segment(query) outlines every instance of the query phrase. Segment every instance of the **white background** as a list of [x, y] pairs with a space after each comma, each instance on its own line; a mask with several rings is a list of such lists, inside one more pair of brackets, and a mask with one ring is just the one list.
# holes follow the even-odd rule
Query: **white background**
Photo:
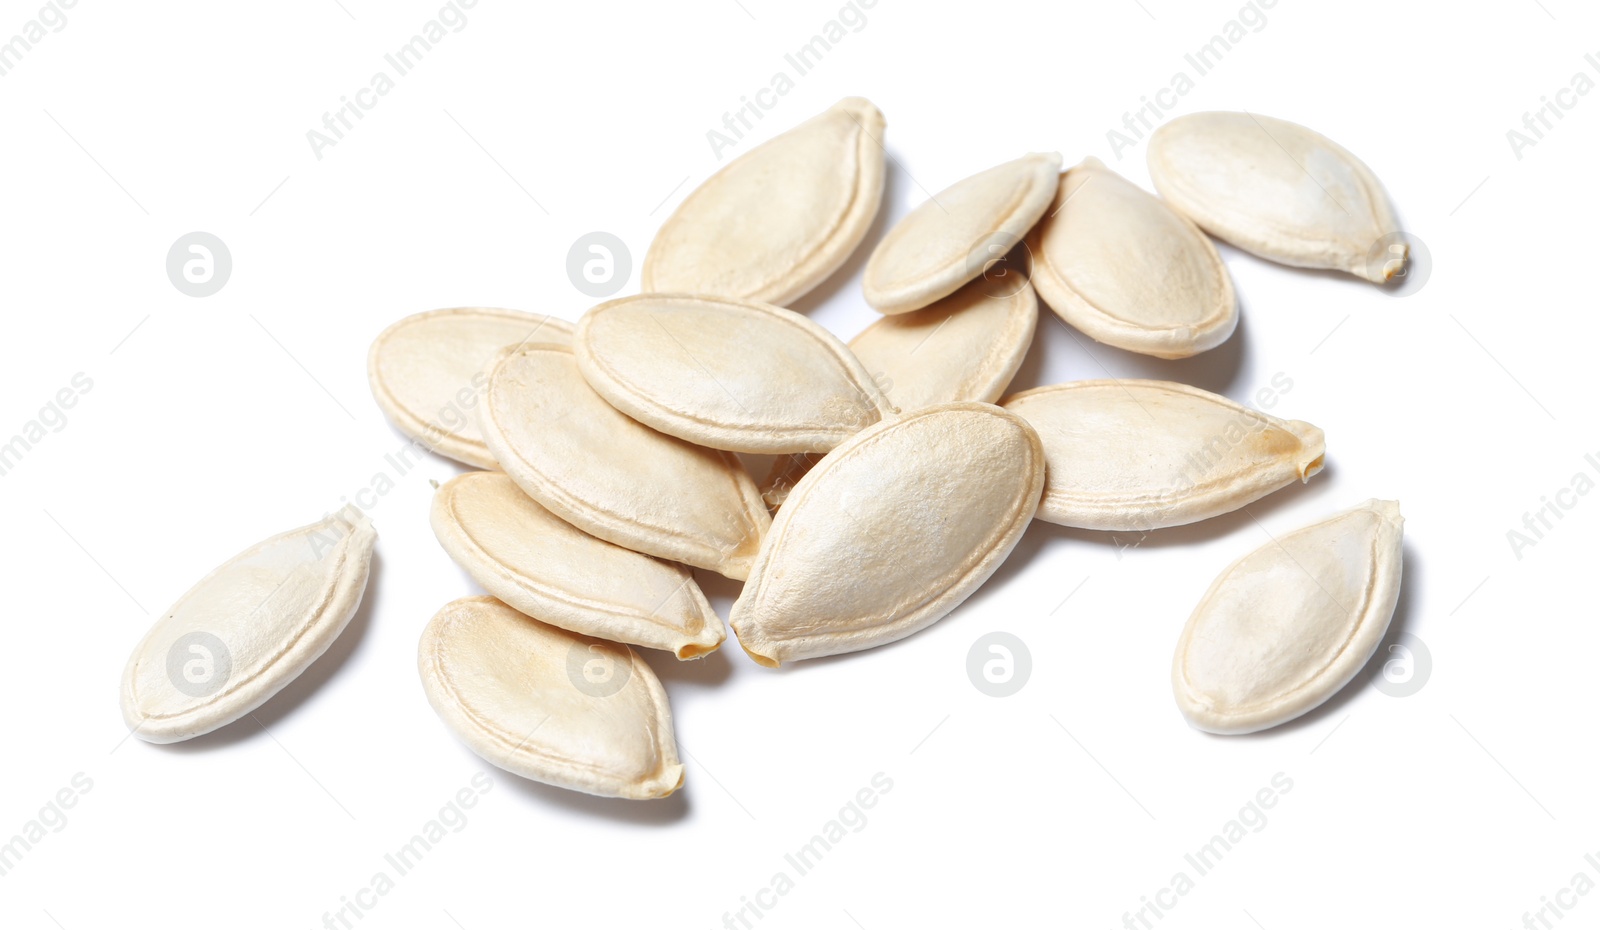
[[[530, 4], [485, 0], [320, 161], [305, 137], [440, 9], [437, 1], [307, 0], [255, 5], [82, 1], [0, 81], [5, 307], [0, 436], [10, 437], [80, 371], [94, 381], [67, 420], [0, 480], [6, 602], [0, 680], [7, 739], [0, 775], [0, 841], [19, 829], [80, 771], [94, 786], [0, 882], [0, 924], [23, 929], [158, 925], [316, 928], [480, 770], [494, 782], [467, 820], [363, 915], [362, 928], [581, 926], [719, 927], [879, 771], [894, 782], [867, 820], [762, 917], [765, 928], [1121, 924], [1280, 771], [1294, 788], [1159, 924], [1179, 928], [1512, 927], [1574, 881], [1600, 843], [1593, 773], [1596, 533], [1600, 499], [1590, 494], [1519, 559], [1506, 536], [1600, 454], [1593, 407], [1595, 154], [1600, 94], [1586, 96], [1519, 160], [1505, 135], [1581, 70], [1600, 45], [1594, 12], [1573, 0], [1511, 0], [1474, 6], [1281, 0], [1175, 110], [1246, 109], [1312, 125], [1367, 160], [1434, 257], [1433, 277], [1416, 295], [1396, 299], [1352, 278], [1284, 269], [1223, 247], [1242, 301], [1243, 325], [1228, 345], [1184, 363], [1144, 359], [1092, 344], [1046, 314], [1016, 387], [1111, 375], [1173, 378], [1248, 400], [1279, 371], [1294, 381], [1276, 411], [1326, 429], [1329, 469], [1238, 514], [1135, 541], [1035, 524], [991, 583], [928, 632], [881, 650], [768, 672], [730, 647], [694, 665], [649, 654], [670, 695], [688, 770], [686, 788], [666, 802], [610, 802], [529, 783], [484, 764], [447, 733], [425, 702], [413, 661], [420, 628], [445, 601], [477, 591], [430, 536], [428, 486], [459, 468], [431, 457], [371, 509], [381, 540], [364, 608], [331, 652], [255, 717], [182, 746], [125, 741], [116, 688], [126, 655], [155, 617], [214, 565], [261, 538], [314, 520], [369, 483], [403, 442], [368, 395], [364, 357], [371, 338], [399, 316], [447, 305], [509, 306], [576, 319], [589, 303], [566, 279], [567, 246], [592, 229], [620, 235], [638, 259], [672, 207], [719, 166], [705, 135], [840, 10], [838, 1]], [[981, 4], [883, 0], [736, 148], [736, 154], [850, 94], [870, 97], [888, 116], [888, 221], [954, 181], [1033, 149], [1096, 156], [1148, 189], [1142, 143], [1116, 159], [1106, 137], [1241, 9], [1237, 0]], [[1210, 738], [1187, 727], [1169, 693], [1171, 650], [1188, 613], [1218, 570], [1274, 535], [1374, 496], [1400, 499], [1406, 518], [1405, 585], [1396, 621], [1431, 651], [1432, 676], [1414, 697], [1387, 697], [1362, 680], [1306, 719], [1250, 738]], [[164, 273], [168, 246], [194, 229], [218, 234], [233, 253], [233, 278], [209, 299], [180, 295]], [[1033, 677], [1016, 697], [985, 697], [966, 678], [968, 647], [995, 629], [1019, 635], [1032, 651]], [[874, 319], [859, 295], [860, 256], [800, 307], [846, 338]], [[0, 38], [37, 14], [39, 0], [4, 0]], [[1585, 926], [1600, 918], [1600, 895], [1564, 896]], [[738, 586], [698, 573], [724, 616]]]

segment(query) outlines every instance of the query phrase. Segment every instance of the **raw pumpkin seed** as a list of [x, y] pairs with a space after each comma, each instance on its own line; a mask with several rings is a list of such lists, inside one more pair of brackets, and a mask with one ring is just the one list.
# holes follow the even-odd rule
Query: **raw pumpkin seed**
[[684, 770], [678, 759], [667, 697], [653, 671], [628, 647], [570, 633], [527, 616], [490, 597], [469, 597], [450, 602], [429, 621], [419, 643], [418, 666], [427, 700], [446, 725], [477, 754], [498, 767], [530, 779], [599, 796], [642, 799], [666, 797], [682, 785]]
[[[1025, 358], [1035, 332], [1038, 313], [1036, 296], [1024, 278], [1018, 283], [979, 279], [924, 309], [879, 319], [849, 342], [849, 347], [894, 405], [903, 411], [957, 401], [998, 401]], [[798, 453], [778, 457], [761, 486], [763, 500], [776, 511], [796, 482], [821, 458], [818, 453]]]
[[1233, 333], [1239, 315], [1231, 279], [1211, 241], [1190, 221], [1091, 157], [1064, 174], [1052, 212], [1029, 234], [1034, 284], [1049, 307], [1067, 322], [1103, 344], [1161, 358], [1184, 358], [1217, 346]]
[[1310, 129], [1286, 121], [1249, 113], [1209, 112], [1174, 118], [1151, 134], [1147, 158], [1153, 183], [1166, 200], [1212, 235], [1263, 258], [1293, 266], [1341, 270], [1381, 284], [1400, 272], [1408, 253], [1404, 243], [1390, 245], [1398, 226], [1386, 193], [1370, 169], [1350, 152]]
[[853, 353], [825, 329], [799, 314], [771, 305], [706, 297], [646, 294], [603, 303], [583, 315], [574, 338], [577, 366], [587, 383], [611, 405], [648, 426], [684, 440], [712, 448], [752, 453], [824, 452], [895, 410]]
[[372, 344], [368, 358], [369, 383], [377, 404], [399, 431], [441, 454], [479, 468], [491, 469], [497, 466], [483, 441], [473, 410], [482, 387], [484, 366], [504, 347], [528, 343], [571, 344], [573, 325], [552, 317], [492, 308], [457, 308], [424, 312], [404, 318], [383, 331]]
[[1063, 383], [1020, 392], [1002, 404], [1038, 429], [1050, 466], [1038, 518], [1053, 523], [1095, 530], [1140, 531], [1186, 524], [1231, 512], [1297, 480], [1306, 481], [1323, 467], [1324, 443], [1322, 430], [1305, 422], [1281, 420], [1189, 385], [1162, 381], [1108, 379]]
[[569, 348], [528, 345], [507, 354], [494, 363], [478, 413], [486, 443], [506, 474], [526, 493], [551, 512], [589, 534], [636, 551], [720, 572], [730, 578], [743, 579], [771, 521], [754, 483], [734, 454], [703, 448], [653, 430], [612, 407], [582, 380]]
[[683, 660], [715, 651], [725, 639], [724, 626], [685, 567], [629, 550], [586, 534], [533, 501], [502, 473], [469, 472], [451, 479], [436, 491], [431, 512], [431, 526], [444, 549], [483, 588], [513, 608], [567, 630], [613, 641], [672, 651]]
[[958, 403], [925, 408], [864, 430], [823, 458], [794, 488], [776, 517], [731, 614], [731, 623], [744, 649], [761, 665], [862, 650], [906, 637], [946, 616], [988, 578], [1015, 546], [1035, 512], [1045, 478], [1045, 458], [1036, 433], [1024, 420], [990, 404]]
[[641, 268], [644, 292], [703, 294], [786, 305], [811, 290], [841, 265], [865, 237], [879, 208], [884, 181], [883, 114], [868, 100], [852, 97], [730, 162], [689, 195], [658, 231]]
[[1034, 153], [973, 175], [940, 192], [907, 215], [878, 244], [868, 261], [863, 284], [866, 301], [882, 314], [899, 314], [926, 307], [984, 273], [988, 266], [1014, 248], [1046, 211], [1057, 191], [1061, 155]]
[[1172, 680], [1179, 709], [1196, 728], [1222, 734], [1248, 733], [1281, 724], [1314, 709], [1347, 684], [1373, 655], [1388, 628], [1397, 603], [1402, 571], [1402, 518], [1396, 501], [1370, 500], [1360, 506], [1278, 538], [1237, 561], [1215, 580], [1186, 624], [1175, 652]]
[[207, 575], [163, 614], [134, 649], [122, 676], [121, 703], [124, 720], [139, 738], [155, 743], [177, 742], [208, 733], [254, 711], [305, 670], [326, 651], [356, 613], [365, 591], [376, 534], [369, 519], [352, 507], [339, 514], [265, 540], [241, 552]]

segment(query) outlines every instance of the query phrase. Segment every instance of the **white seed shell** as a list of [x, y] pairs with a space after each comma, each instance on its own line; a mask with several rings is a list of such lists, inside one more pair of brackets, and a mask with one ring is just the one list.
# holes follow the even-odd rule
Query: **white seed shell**
[[628, 647], [571, 633], [535, 620], [490, 597], [468, 597], [448, 603], [425, 627], [419, 646], [418, 665], [426, 697], [440, 718], [470, 749], [494, 765], [529, 779], [598, 796], [643, 799], [666, 797], [682, 785], [684, 770], [677, 757], [667, 697], [653, 671]]
[[1019, 276], [1001, 283], [981, 278], [923, 309], [880, 319], [852, 339], [848, 346], [900, 411], [960, 401], [995, 402], [1003, 395], [1024, 359], [1034, 337], [1039, 309], [1033, 288]]
[[1011, 251], [1047, 210], [1058, 188], [1058, 174], [1062, 161], [1059, 153], [1034, 153], [968, 177], [921, 204], [892, 228], [871, 254], [864, 273], [863, 290], [868, 304], [883, 314], [900, 314], [927, 306], [981, 275], [989, 264]]
[[485, 365], [505, 347], [529, 343], [571, 345], [573, 325], [552, 317], [502, 309], [469, 307], [430, 311], [409, 316], [388, 327], [373, 341], [368, 358], [368, 379], [376, 402], [396, 428], [434, 451], [475, 467], [490, 469], [497, 467], [481, 436], [474, 410], [483, 385]]
[[734, 454], [703, 448], [650, 429], [610, 405], [584, 382], [568, 348], [529, 345], [505, 355], [492, 368], [478, 417], [488, 446], [503, 469], [524, 492], [553, 513], [591, 535], [639, 552], [715, 571], [742, 580], [771, 521], [754, 483]]
[[706, 447], [752, 453], [824, 451], [895, 411], [853, 352], [821, 326], [792, 311], [765, 304], [696, 296], [645, 294], [611, 301], [593, 308], [580, 320], [575, 339], [576, 365], [589, 385], [616, 408], [654, 429]]
[[1232, 281], [1213, 244], [1193, 223], [1092, 157], [1064, 174], [1052, 212], [1030, 233], [1034, 285], [1049, 307], [1070, 324], [1101, 343], [1159, 358], [1185, 358], [1222, 344], [1234, 331], [1239, 317]]
[[1147, 158], [1152, 181], [1169, 203], [1214, 236], [1261, 257], [1292, 266], [1341, 270], [1380, 284], [1388, 280], [1401, 268], [1405, 255], [1403, 244], [1397, 256], [1384, 237], [1397, 232], [1397, 223], [1385, 191], [1367, 166], [1344, 148], [1308, 128], [1270, 117], [1238, 112], [1207, 112], [1178, 117], [1158, 128], [1150, 138]]
[[724, 626], [686, 568], [621, 547], [584, 533], [532, 500], [505, 475], [491, 472], [468, 472], [446, 482], [435, 494], [431, 514], [432, 529], [445, 550], [484, 589], [513, 608], [567, 630], [612, 641], [671, 651], [683, 660], [715, 651], [725, 639]]
[[213, 731], [252, 712], [307, 669], [331, 645], [356, 613], [365, 591], [376, 534], [369, 519], [352, 507], [335, 516], [273, 537], [248, 548], [208, 574], [161, 616], [133, 651], [122, 677], [121, 702], [124, 720], [139, 738], [155, 743], [173, 743]]
[[642, 265], [642, 289], [647, 292], [704, 294], [785, 305], [813, 289], [842, 264], [866, 236], [879, 207], [884, 181], [883, 116], [869, 100], [847, 97], [826, 111], [735, 159], [694, 190], [659, 229]]
[[926, 408], [867, 429], [824, 457], [794, 488], [778, 514], [731, 614], [731, 623], [744, 649], [760, 664], [774, 666], [786, 661], [862, 650], [907, 637], [946, 616], [990, 576], [1017, 543], [1036, 509], [1045, 477], [1045, 457], [1036, 434], [1023, 420], [989, 404], [961, 403]]
[[[894, 405], [905, 412], [935, 405], [962, 401], [995, 402], [1002, 396], [1025, 358], [1035, 332], [1038, 316], [1037, 299], [1026, 279], [995, 281], [980, 278], [924, 309], [879, 319], [851, 340], [849, 347]], [[809, 452], [779, 456], [759, 488], [770, 510], [779, 508], [794, 485], [822, 456]]]
[[1355, 508], [1278, 538], [1237, 561], [1216, 579], [1185, 626], [1175, 653], [1172, 676], [1179, 709], [1196, 728], [1215, 733], [1242, 734], [1276, 726], [1312, 710], [1347, 684], [1373, 655], [1390, 624], [1397, 603], [1402, 571], [1402, 518], [1396, 501], [1370, 500]]
[[1003, 405], [1032, 424], [1040, 435], [1050, 465], [1039, 520], [1094, 530], [1141, 531], [1186, 524], [1231, 512], [1297, 480], [1306, 481], [1323, 468], [1324, 440], [1322, 431], [1309, 423], [1282, 420], [1188, 385], [1162, 381], [1106, 379], [1063, 383], [1025, 391], [1007, 399]]

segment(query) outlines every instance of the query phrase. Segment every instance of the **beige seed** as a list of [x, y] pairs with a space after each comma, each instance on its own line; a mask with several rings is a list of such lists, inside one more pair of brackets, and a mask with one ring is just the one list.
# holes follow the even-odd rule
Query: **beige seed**
[[1158, 128], [1150, 138], [1147, 158], [1153, 183], [1168, 202], [1214, 236], [1261, 257], [1292, 266], [1343, 270], [1379, 284], [1387, 281], [1401, 269], [1408, 251], [1402, 242], [1389, 247], [1398, 226], [1384, 189], [1368, 167], [1348, 151], [1310, 129], [1285, 121], [1250, 113], [1208, 112], [1179, 117]]
[[804, 295], [841, 266], [866, 235], [879, 208], [884, 180], [883, 115], [863, 98], [846, 98], [821, 114], [735, 159], [694, 190], [660, 228], [641, 267], [644, 292], [702, 294], [785, 305]]
[[502, 473], [468, 472], [446, 482], [435, 494], [430, 524], [445, 551], [487, 591], [519, 611], [571, 631], [613, 641], [672, 651], [681, 659], [695, 658], [716, 650], [725, 638], [724, 626], [685, 567], [629, 550], [586, 534], [536, 503]]
[[426, 697], [443, 722], [473, 751], [498, 767], [530, 779], [599, 796], [642, 799], [666, 797], [682, 785], [684, 770], [678, 759], [667, 697], [653, 671], [628, 647], [570, 633], [524, 615], [491, 597], [469, 597], [450, 602], [429, 621], [419, 643], [418, 665]]
[[1226, 398], [1187, 385], [1161, 381], [1107, 379], [1064, 383], [1025, 391], [1007, 399], [1002, 406], [1030, 422], [1039, 432], [1050, 465], [1039, 520], [1094, 530], [1141, 531], [1186, 524], [1231, 512], [1295, 481], [1306, 481], [1323, 467], [1324, 441], [1322, 430], [1302, 421], [1286, 421], [1242, 406]]
[[853, 353], [825, 329], [801, 315], [771, 305], [707, 297], [647, 294], [606, 302], [585, 313], [576, 331], [575, 352], [579, 371], [594, 390], [622, 412], [662, 432], [706, 447], [752, 453], [824, 451], [895, 411]]
[[1215, 580], [1186, 624], [1175, 652], [1172, 678], [1179, 709], [1196, 728], [1222, 734], [1248, 733], [1281, 724], [1317, 707], [1352, 680], [1377, 649], [1391, 621], [1397, 603], [1402, 571], [1402, 518], [1396, 501], [1370, 500], [1356, 508], [1275, 539], [1234, 563]]
[[1099, 342], [1159, 358], [1185, 358], [1222, 344], [1233, 332], [1239, 319], [1232, 281], [1213, 244], [1193, 223], [1091, 157], [1065, 174], [1050, 214], [1030, 234], [1034, 284], [1048, 305], [1063, 319]]
[[968, 177], [924, 202], [897, 224], [876, 247], [866, 266], [863, 287], [867, 303], [883, 314], [899, 314], [925, 307], [963, 287], [1017, 245], [1046, 211], [1057, 191], [1061, 155], [1034, 153]]
[[483, 386], [485, 365], [504, 347], [531, 343], [571, 345], [573, 325], [553, 317], [500, 309], [471, 307], [430, 311], [406, 317], [386, 329], [374, 340], [368, 355], [368, 378], [376, 402], [396, 428], [434, 451], [467, 464], [486, 469], [497, 467], [480, 434], [474, 408]]
[[339, 636], [359, 608], [367, 584], [375, 536], [370, 520], [352, 507], [316, 523], [275, 536], [244, 550], [207, 575], [160, 617], [132, 652], [122, 678], [121, 703], [124, 720], [139, 738], [155, 743], [173, 743], [210, 732], [251, 713], [308, 668]]
[[1035, 512], [1045, 478], [1045, 457], [1037, 435], [1023, 420], [990, 404], [960, 403], [925, 408], [866, 429], [823, 458], [794, 488], [777, 515], [730, 617], [742, 647], [761, 665], [862, 650], [904, 638], [940, 620], [978, 588], [1013, 549]]
[[559, 517], [591, 535], [646, 554], [720, 572], [730, 578], [743, 579], [771, 521], [754, 483], [734, 454], [700, 447], [650, 429], [611, 406], [584, 382], [568, 348], [530, 345], [505, 355], [494, 364], [478, 414], [487, 444], [506, 474], [529, 496]]

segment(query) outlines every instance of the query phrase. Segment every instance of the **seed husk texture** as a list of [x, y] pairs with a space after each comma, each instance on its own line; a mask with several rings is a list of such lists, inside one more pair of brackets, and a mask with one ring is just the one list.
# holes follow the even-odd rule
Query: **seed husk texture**
[[353, 507], [315, 523], [269, 538], [241, 552], [208, 574], [162, 615], [133, 650], [122, 676], [121, 703], [124, 721], [140, 739], [155, 743], [173, 743], [211, 732], [254, 711], [305, 670], [334, 643], [359, 608], [366, 587], [376, 534], [369, 519]]
[[777, 515], [730, 616], [742, 648], [760, 665], [776, 666], [783, 662], [862, 650], [907, 637], [944, 617], [983, 583], [1012, 550], [1034, 514], [1045, 480], [1045, 456], [1037, 435], [1022, 419], [990, 404], [958, 403], [925, 408], [866, 429], [827, 455], [793, 489]]
[[441, 454], [477, 468], [491, 469], [497, 467], [483, 440], [474, 410], [483, 385], [485, 366], [505, 347], [532, 343], [571, 345], [573, 324], [548, 316], [503, 309], [469, 307], [430, 311], [409, 316], [388, 327], [373, 341], [368, 358], [369, 385], [380, 408], [399, 431]]
[[1342, 270], [1379, 284], [1389, 281], [1403, 266], [1407, 248], [1387, 238], [1399, 232], [1393, 210], [1380, 182], [1361, 160], [1329, 139], [1303, 126], [1266, 116], [1240, 112], [1208, 112], [1182, 116], [1165, 123], [1150, 136], [1147, 159], [1153, 183], [1164, 199], [1210, 234], [1255, 255], [1290, 266]]
[[869, 100], [852, 97], [735, 159], [695, 189], [659, 229], [642, 265], [642, 291], [660, 293], [692, 293], [786, 305], [813, 289], [844, 263], [868, 232], [879, 207], [884, 182], [883, 115]]
[[1033, 153], [962, 180], [927, 200], [894, 226], [874, 250], [866, 266], [863, 287], [867, 303], [883, 314], [905, 313], [925, 307], [959, 289], [1016, 246], [1049, 207], [1056, 194], [1062, 158], [1058, 153]]
[[1050, 309], [1098, 342], [1160, 358], [1185, 358], [1219, 345], [1234, 333], [1239, 314], [1230, 275], [1213, 245], [1195, 224], [1091, 157], [1063, 175], [1056, 200], [1049, 213], [1030, 234], [1034, 284]]
[[1050, 469], [1037, 518], [1054, 523], [1093, 530], [1142, 531], [1186, 524], [1231, 512], [1297, 480], [1304, 482], [1322, 469], [1324, 453], [1323, 431], [1307, 422], [1282, 420], [1186, 384], [1134, 379], [1103, 379], [1044, 386], [1008, 397], [1003, 406], [1032, 423], [1042, 439]]
[[484, 589], [513, 608], [567, 630], [618, 642], [667, 650], [687, 660], [716, 650], [725, 638], [724, 626], [685, 567], [641, 554], [584, 533], [532, 500], [506, 475], [494, 472], [468, 472], [446, 482], [434, 495], [430, 524], [443, 548]]
[[1351, 681], [1373, 655], [1389, 627], [1397, 602], [1402, 572], [1402, 519], [1397, 501], [1370, 500], [1357, 507], [1275, 539], [1231, 565], [1213, 583], [1190, 618], [1179, 639], [1171, 675], [1179, 710], [1197, 729], [1222, 734], [1245, 734], [1278, 725], [1316, 708]]
[[797, 313], [772, 305], [696, 296], [646, 294], [603, 303], [587, 312], [578, 325], [575, 343], [577, 367], [590, 387], [614, 407], [654, 429], [703, 446], [747, 453], [784, 453], [826, 450], [895, 411], [856, 356], [826, 329]]
[[493, 367], [478, 411], [486, 442], [505, 473], [527, 494], [553, 513], [587, 533], [629, 549], [743, 579], [771, 520], [753, 481], [733, 453], [704, 448], [650, 429], [608, 404], [580, 377], [571, 349], [529, 345], [503, 356]]
[[494, 765], [530, 779], [599, 796], [638, 799], [670, 796], [683, 782], [684, 769], [678, 759], [667, 697], [653, 671], [629, 647], [571, 633], [531, 618], [490, 597], [468, 597], [447, 603], [426, 625], [419, 644], [418, 666], [427, 699], [440, 718], [470, 749]]

